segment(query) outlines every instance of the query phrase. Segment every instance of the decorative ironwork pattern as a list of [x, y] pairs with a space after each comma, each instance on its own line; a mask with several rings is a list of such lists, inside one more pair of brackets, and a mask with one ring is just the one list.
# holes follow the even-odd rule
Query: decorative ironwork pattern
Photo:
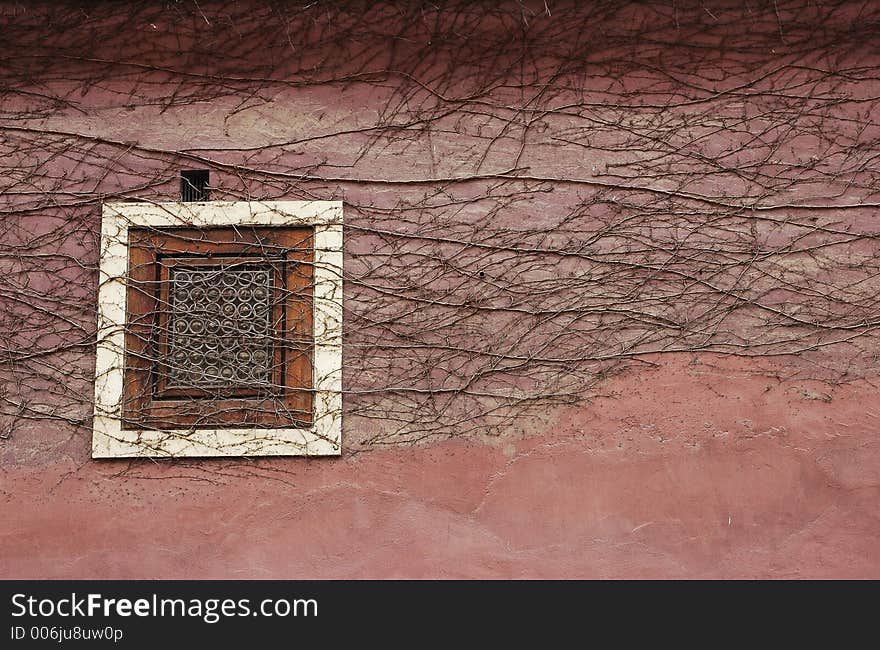
[[232, 267], [190, 268], [178, 267], [171, 270], [170, 305], [167, 338], [167, 387], [198, 388], [240, 386], [267, 386], [272, 380], [272, 272], [269, 266], [248, 265]]

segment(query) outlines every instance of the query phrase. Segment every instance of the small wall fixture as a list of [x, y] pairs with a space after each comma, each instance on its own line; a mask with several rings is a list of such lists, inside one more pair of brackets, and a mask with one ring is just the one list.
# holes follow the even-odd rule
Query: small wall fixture
[[181, 202], [200, 202], [207, 201], [209, 197], [208, 187], [209, 179], [209, 170], [189, 170], [181, 172]]

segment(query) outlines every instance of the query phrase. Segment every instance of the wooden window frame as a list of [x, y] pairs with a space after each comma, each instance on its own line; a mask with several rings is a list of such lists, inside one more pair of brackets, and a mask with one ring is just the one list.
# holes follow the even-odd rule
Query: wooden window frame
[[[123, 429], [199, 427], [203, 428], [257, 425], [268, 427], [309, 426], [312, 421], [312, 355], [313, 340], [311, 294], [314, 237], [312, 227], [239, 227], [154, 229], [133, 227], [129, 232], [129, 263], [127, 293], [124, 391], [122, 425]], [[276, 344], [273, 351], [277, 394], [260, 398], [246, 396], [241, 389], [231, 391], [198, 389], [187, 392], [163, 389], [161, 368], [168, 300], [168, 261], [188, 260], [193, 265], [216, 264], [231, 254], [236, 261], [246, 259], [273, 265], [283, 298], [275, 300]]]
[[[98, 325], [92, 454], [94, 458], [202, 456], [337, 455], [341, 452], [342, 372], [342, 203], [337, 201], [270, 201], [248, 202], [107, 203], [103, 206], [98, 305]], [[285, 388], [272, 405], [253, 404], [253, 395], [221, 395], [222, 400], [242, 402], [237, 417], [216, 416], [216, 399], [203, 400], [206, 410], [214, 401], [214, 420], [184, 423], [155, 410], [167, 396], [155, 391], [154, 370], [139, 367], [139, 357], [149, 363], [157, 354], [138, 354], [138, 341], [151, 341], [150, 337], [135, 336], [138, 312], [148, 319], [161, 317], [156, 291], [161, 287], [161, 262], [185, 255], [207, 258], [208, 253], [265, 260], [267, 243], [289, 252], [290, 259], [280, 260], [285, 272], [302, 272], [311, 254], [310, 286], [291, 302], [284, 308], [301, 310], [311, 318], [290, 314], [285, 321], [303, 324], [286, 343], [293, 351], [307, 351], [311, 382], [308, 390], [302, 364], [298, 370], [283, 364], [285, 371], [300, 375], [285, 377]], [[247, 410], [268, 413], [288, 412], [284, 418], [262, 420], [242, 416]], [[295, 241], [280, 241], [287, 235], [301, 241], [303, 232], [312, 233], [311, 253]], [[228, 243], [229, 228], [236, 230], [235, 250], [216, 248]], [[150, 393], [131, 386], [140, 380], [150, 385]], [[143, 238], [165, 238], [141, 247]], [[194, 406], [199, 396], [182, 396]], [[224, 236], [212, 242], [211, 229]], [[281, 409], [278, 400], [291, 400]], [[150, 400], [137, 404], [146, 395]]]

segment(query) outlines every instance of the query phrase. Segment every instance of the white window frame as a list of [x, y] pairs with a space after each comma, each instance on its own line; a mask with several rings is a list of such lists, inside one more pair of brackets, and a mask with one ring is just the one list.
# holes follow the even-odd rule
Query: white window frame
[[[342, 319], [343, 213], [341, 201], [309, 201], [219, 202], [109, 203], [103, 205], [99, 280], [97, 346], [95, 381], [95, 404], [92, 447], [92, 458], [151, 457], [278, 456], [324, 456], [341, 454], [342, 372]], [[128, 233], [130, 227], [215, 227], [219, 226], [313, 226], [315, 255], [313, 300], [314, 348], [313, 366], [314, 416], [311, 428], [205, 428], [162, 430], [122, 428], [122, 411], [128, 257]]]

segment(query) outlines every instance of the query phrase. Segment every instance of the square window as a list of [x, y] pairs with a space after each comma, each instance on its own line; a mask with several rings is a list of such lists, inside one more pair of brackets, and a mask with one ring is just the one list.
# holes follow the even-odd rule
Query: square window
[[240, 226], [234, 228], [170, 229], [130, 228], [122, 428], [203, 428], [242, 424], [258, 424], [266, 426], [309, 426], [312, 421], [312, 310], [313, 228]]
[[106, 204], [103, 214], [95, 420], [92, 457], [165, 456], [316, 455], [339, 454], [341, 433], [342, 213], [340, 202], [218, 202], [214, 203]]

